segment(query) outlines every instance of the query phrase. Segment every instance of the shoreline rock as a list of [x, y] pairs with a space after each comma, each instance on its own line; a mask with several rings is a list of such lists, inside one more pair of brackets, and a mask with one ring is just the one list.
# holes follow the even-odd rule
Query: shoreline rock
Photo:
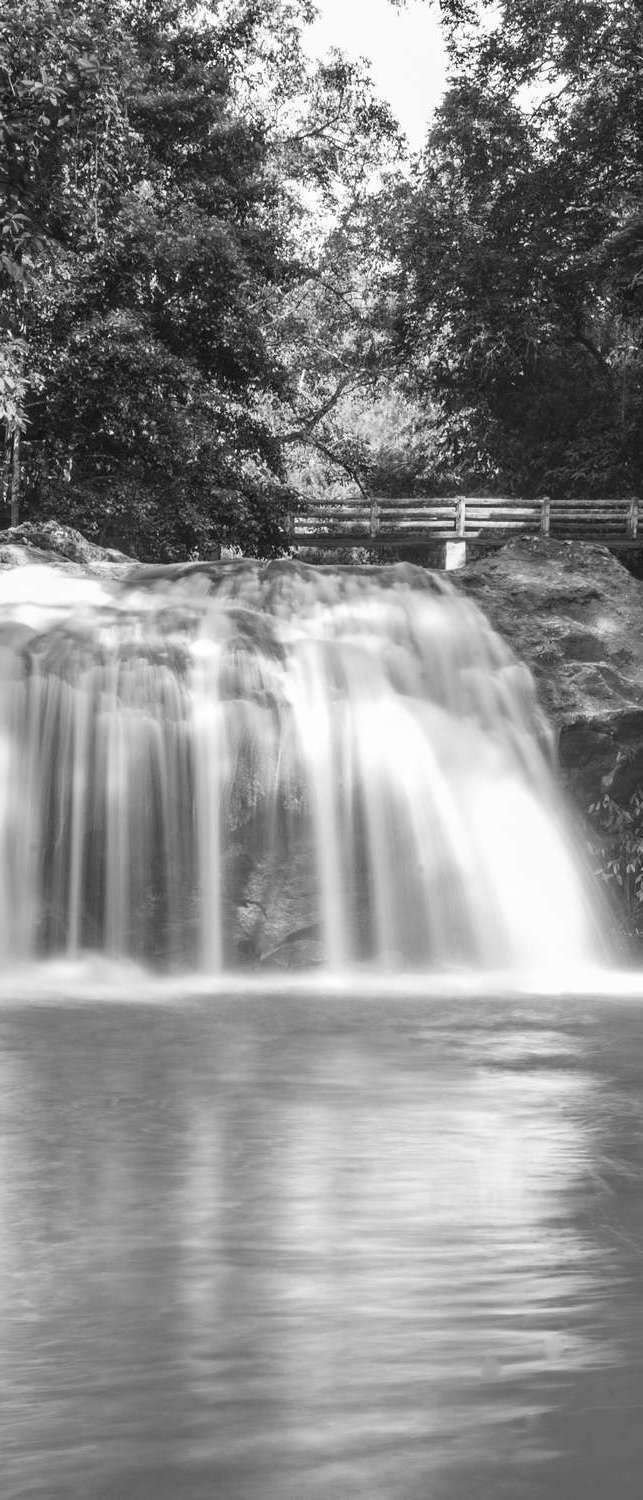
[[487, 559], [472, 563], [452, 576], [457, 586], [480, 606], [494, 626], [532, 670], [543, 707], [558, 733], [561, 769], [581, 795], [597, 796], [610, 785], [621, 793], [643, 784], [643, 588], [605, 547], [587, 543], [543, 541], [526, 537], [512, 542]]
[[115, 549], [102, 547], [89, 541], [73, 528], [52, 520], [40, 522], [26, 522], [0, 531], [0, 567], [22, 566], [31, 562], [39, 562], [57, 565], [72, 565], [79, 568], [113, 572], [138, 566], [133, 559]]
[[582, 820], [582, 831], [594, 865], [608, 885], [618, 923], [635, 941], [643, 942], [643, 840], [640, 836], [639, 798], [643, 799], [643, 587], [605, 546], [570, 541], [564, 542], [524, 537], [450, 575], [459, 589], [479, 605], [493, 625], [532, 671], [541, 703], [557, 735], [559, 764], [563, 781]]

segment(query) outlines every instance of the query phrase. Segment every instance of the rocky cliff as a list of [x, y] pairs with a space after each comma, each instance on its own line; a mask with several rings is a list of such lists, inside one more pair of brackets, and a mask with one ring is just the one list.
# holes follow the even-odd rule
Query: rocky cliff
[[590, 544], [523, 538], [452, 575], [461, 589], [477, 603], [534, 674], [542, 704], [557, 732], [561, 771], [570, 792], [585, 821], [585, 834], [594, 864], [607, 882], [621, 922], [634, 937], [643, 934], [643, 584], [626, 570], [607, 548]]

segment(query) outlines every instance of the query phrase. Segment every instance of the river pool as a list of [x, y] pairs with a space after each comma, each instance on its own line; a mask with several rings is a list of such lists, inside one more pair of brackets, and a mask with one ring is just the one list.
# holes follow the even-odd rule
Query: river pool
[[0, 1010], [0, 1492], [4, 1500], [490, 1500], [639, 1499], [643, 1471], [643, 1006], [638, 998], [405, 998], [287, 995], [136, 999], [124, 990], [116, 1000], [5, 1000]]

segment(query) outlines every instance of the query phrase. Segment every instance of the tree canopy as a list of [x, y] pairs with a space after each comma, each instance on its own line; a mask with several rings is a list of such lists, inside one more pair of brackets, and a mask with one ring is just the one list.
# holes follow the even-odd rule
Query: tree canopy
[[284, 518], [294, 488], [330, 484], [430, 492], [471, 486], [531, 493], [627, 492], [641, 486], [643, 394], [642, 30], [638, 0], [438, 0], [450, 56], [449, 86], [418, 158], [410, 156], [390, 109], [374, 93], [367, 67], [334, 52], [317, 64], [305, 55], [304, 28], [315, 8], [306, 0], [6, 0], [0, 4], [0, 411], [4, 432], [2, 487], [4, 514], [66, 519], [94, 538], [152, 559], [204, 555], [226, 540], [268, 554], [286, 545]]
[[[281, 519], [289, 494], [285, 441], [278, 430], [310, 421], [312, 393], [292, 355], [293, 291], [320, 270], [303, 223], [306, 199], [350, 213], [350, 203], [396, 133], [387, 111], [374, 100], [367, 77], [339, 57], [313, 69], [301, 49], [301, 25], [312, 13], [304, 0], [198, 5], [186, 0], [17, 0], [0, 24], [0, 101], [3, 159], [1, 219], [3, 286], [0, 300], [3, 352], [0, 380], [5, 426], [5, 502], [11, 494], [15, 514], [18, 467], [24, 505], [30, 514], [53, 513], [110, 542], [124, 542], [143, 555], [181, 556], [231, 538], [268, 551], [279, 545]], [[306, 385], [302, 412], [296, 398]]]
[[491, 7], [441, 0], [450, 38], [451, 81], [411, 183], [402, 185], [395, 198], [394, 336], [400, 364], [420, 389], [441, 402], [455, 477], [544, 493], [614, 492], [637, 488], [641, 481], [643, 238], [643, 98], [640, 87], [643, 41], [640, 5], [632, 0], [515, 0]]

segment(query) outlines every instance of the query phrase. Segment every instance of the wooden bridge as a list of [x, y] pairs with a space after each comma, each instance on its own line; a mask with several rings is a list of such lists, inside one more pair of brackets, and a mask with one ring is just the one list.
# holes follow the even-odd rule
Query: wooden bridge
[[316, 498], [304, 501], [288, 518], [292, 549], [308, 548], [329, 551], [363, 548], [378, 554], [399, 549], [419, 550], [435, 543], [475, 543], [475, 547], [497, 547], [518, 534], [537, 535], [562, 540], [572, 539], [605, 544], [616, 552], [643, 548], [643, 535], [638, 536], [639, 498], [575, 499], [526, 499], [476, 497], [440, 498], [371, 498], [361, 495], [338, 499]]

